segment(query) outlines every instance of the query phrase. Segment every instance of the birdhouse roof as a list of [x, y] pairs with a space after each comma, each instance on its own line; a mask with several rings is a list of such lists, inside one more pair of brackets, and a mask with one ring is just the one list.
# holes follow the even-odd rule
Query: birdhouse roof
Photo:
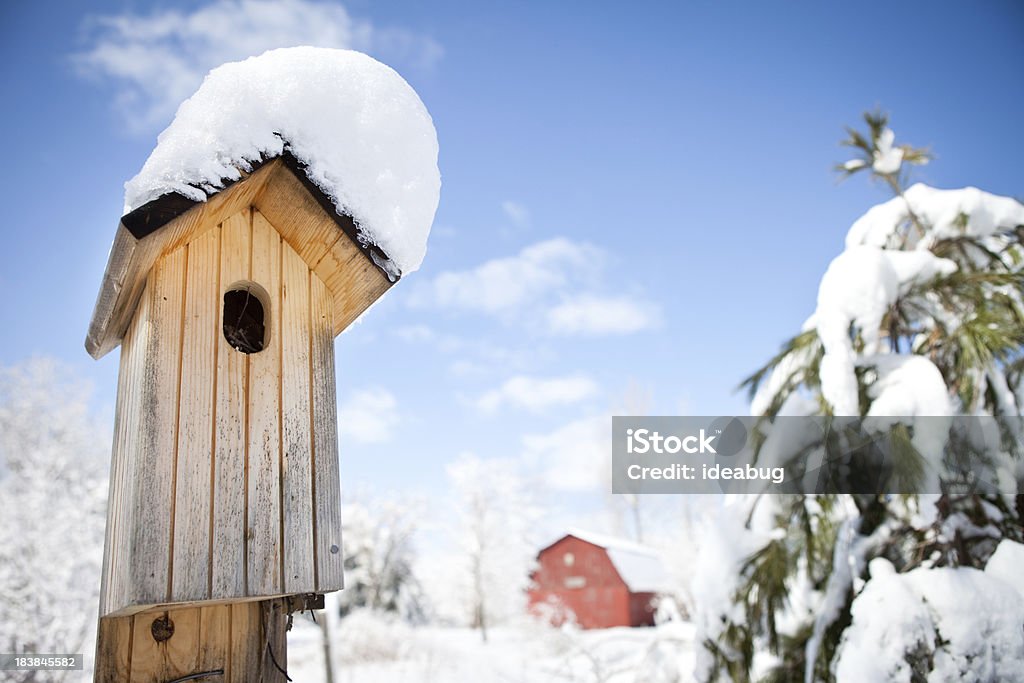
[[352, 218], [337, 212], [330, 198], [308, 178], [303, 164], [288, 152], [259, 165], [202, 202], [172, 192], [150, 201], [122, 217], [113, 242], [85, 344], [88, 353], [98, 359], [120, 344], [145, 285], [150, 270], [160, 257], [184, 245], [231, 216], [252, 206], [263, 215], [328, 287], [333, 296], [335, 335], [341, 332], [402, 276], [385, 251], [362, 238]]
[[414, 90], [394, 70], [359, 52], [322, 48], [284, 48], [213, 69], [193, 96], [183, 103], [139, 173], [126, 184], [125, 209], [114, 243], [85, 346], [97, 358], [119, 344], [153, 265], [159, 259], [235, 213], [253, 207], [259, 211], [326, 284], [334, 297], [334, 331], [340, 332], [401, 276], [419, 268], [441, 189], [436, 135], [431, 118]]

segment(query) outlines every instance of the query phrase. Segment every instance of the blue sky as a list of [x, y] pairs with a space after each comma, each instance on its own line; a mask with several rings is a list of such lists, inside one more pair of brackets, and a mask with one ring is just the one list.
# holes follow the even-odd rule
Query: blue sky
[[[12, 364], [35, 354], [53, 355], [95, 382], [97, 407], [109, 411], [115, 395], [116, 353], [94, 363], [81, 346], [123, 200], [123, 183], [139, 170], [177, 104], [215, 64], [280, 46], [306, 43], [355, 46], [394, 66], [419, 91], [437, 125], [444, 185], [426, 263], [336, 343], [345, 485], [364, 482], [379, 490], [415, 490], [431, 497], [444, 490], [444, 465], [462, 452], [519, 459], [569, 496], [599, 502], [599, 482], [587, 444], [610, 413], [627, 407], [652, 413], [726, 414], [745, 411], [745, 397], [732, 391], [813, 309], [817, 282], [854, 218], [887, 195], [859, 178], [840, 185], [830, 167], [846, 158], [837, 144], [843, 127], [877, 104], [890, 112], [899, 141], [932, 146], [938, 157], [918, 178], [940, 187], [973, 186], [1020, 197], [1024, 140], [1019, 124], [1024, 105], [1024, 8], [1016, 2], [806, 4], [707, 2], [640, 4], [576, 2], [545, 3], [283, 2], [269, 19], [266, 2], [219, 0], [212, 2], [6, 3], [0, 10], [0, 64], [6, 96], [2, 117], [7, 160], [0, 172], [6, 196], [0, 266], [0, 364]], [[443, 282], [455, 283], [458, 296], [443, 295]]]

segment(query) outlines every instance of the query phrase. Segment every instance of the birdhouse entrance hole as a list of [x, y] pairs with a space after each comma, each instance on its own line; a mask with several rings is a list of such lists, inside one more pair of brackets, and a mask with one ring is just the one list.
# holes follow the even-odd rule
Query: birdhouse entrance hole
[[258, 353], [267, 347], [267, 302], [268, 298], [262, 288], [254, 283], [239, 283], [229, 288], [224, 294], [223, 333], [226, 340], [234, 349], [246, 354]]

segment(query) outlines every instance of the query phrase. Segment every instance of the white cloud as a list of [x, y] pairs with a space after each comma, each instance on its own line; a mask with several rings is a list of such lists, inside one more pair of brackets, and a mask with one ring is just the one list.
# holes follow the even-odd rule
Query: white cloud
[[476, 402], [477, 408], [486, 413], [494, 413], [505, 404], [525, 409], [532, 412], [539, 412], [555, 406], [575, 404], [592, 397], [598, 393], [598, 385], [591, 378], [581, 375], [547, 378], [540, 378], [520, 375], [509, 379], [499, 387], [483, 394]]
[[604, 296], [584, 294], [566, 300], [548, 310], [546, 314], [548, 329], [553, 333], [559, 335], [578, 335], [589, 336], [623, 334], [629, 334], [653, 328], [660, 324], [660, 310], [656, 305], [626, 296]]
[[564, 238], [556, 238], [528, 246], [514, 256], [490, 260], [469, 270], [443, 272], [431, 282], [422, 285], [410, 296], [410, 304], [416, 307], [435, 307], [495, 314], [507, 314], [532, 305], [553, 291], [564, 289], [569, 283], [596, 275], [604, 256], [602, 251], [588, 244], [574, 242]]
[[399, 421], [396, 398], [387, 390], [377, 387], [372, 387], [354, 392], [340, 406], [338, 412], [339, 428], [342, 439], [348, 439], [362, 443], [380, 443], [390, 440]]
[[573, 491], [593, 491], [609, 486], [611, 461], [611, 419], [607, 416], [593, 416], [579, 419], [549, 433], [523, 436], [523, 459], [529, 466], [539, 469], [547, 486], [554, 490]]
[[449, 371], [453, 376], [460, 377], [470, 377], [486, 375], [491, 369], [487, 364], [467, 359], [460, 359], [452, 362], [449, 366]]
[[425, 325], [408, 325], [396, 329], [394, 334], [404, 341], [410, 343], [428, 343], [436, 339], [436, 333], [429, 327]]
[[511, 222], [518, 227], [524, 227], [530, 224], [530, 213], [526, 206], [519, 202], [512, 200], [506, 200], [502, 202], [502, 209]]
[[504, 322], [558, 336], [591, 336], [628, 334], [657, 327], [662, 321], [659, 306], [637, 297], [622, 294], [608, 295], [605, 268], [608, 257], [605, 251], [593, 245], [564, 238], [554, 238], [527, 246], [514, 256], [491, 259], [471, 269], [444, 271], [429, 282], [419, 282], [406, 299], [412, 308], [428, 308], [493, 316]]
[[359, 49], [385, 59], [428, 69], [440, 58], [444, 50], [432, 39], [401, 29], [376, 27], [369, 21], [353, 19], [341, 4], [306, 0], [215, 0], [191, 11], [175, 9], [158, 10], [145, 14], [127, 13], [90, 18], [85, 25], [91, 46], [72, 58], [83, 75], [111, 79], [115, 84], [115, 103], [133, 129], [140, 131], [167, 124], [178, 104], [193, 93], [209, 70], [223, 63], [257, 55], [269, 49], [302, 45]]
[[603, 251], [587, 243], [579, 243], [563, 238], [554, 238], [525, 247], [515, 256], [493, 259], [469, 270], [443, 272], [431, 282], [420, 286], [410, 299], [413, 307], [434, 307], [493, 314], [505, 314], [534, 305], [552, 292], [563, 290], [571, 283], [595, 278], [605, 257]]

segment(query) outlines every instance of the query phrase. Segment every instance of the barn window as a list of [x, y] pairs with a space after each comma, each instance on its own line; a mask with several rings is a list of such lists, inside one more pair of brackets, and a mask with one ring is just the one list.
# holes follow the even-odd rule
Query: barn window
[[258, 353], [267, 346], [267, 317], [266, 294], [256, 283], [240, 283], [229, 288], [224, 294], [223, 333], [226, 341], [235, 349], [246, 354]]
[[571, 576], [565, 578], [564, 583], [566, 589], [575, 589], [584, 588], [586, 585], [586, 578], [582, 576]]
[[575, 559], [574, 554], [570, 552], [564, 553], [563, 559], [565, 566], [570, 567], [574, 565]]

